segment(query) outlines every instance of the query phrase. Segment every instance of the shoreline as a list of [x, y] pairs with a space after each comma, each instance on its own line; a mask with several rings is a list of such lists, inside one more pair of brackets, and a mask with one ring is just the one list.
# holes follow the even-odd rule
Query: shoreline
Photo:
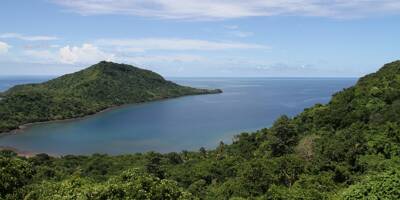
[[[28, 158], [33, 157], [39, 154], [41, 154], [35, 152], [22, 150], [14, 147], [8, 146], [0, 146], [0, 151], [11, 151], [18, 155], [16, 156]], [[46, 153], [48, 155], [52, 157], [60, 157], [56, 155], [51, 155]]]
[[[206, 89], [210, 91], [209, 92], [209, 93], [196, 94], [192, 94], [174, 97], [171, 97], [156, 99], [144, 102], [132, 103], [125, 104], [119, 105], [115, 105], [98, 111], [92, 114], [89, 114], [81, 117], [77, 117], [64, 119], [53, 120], [37, 122], [32, 122], [20, 125], [18, 128], [11, 130], [7, 132], [0, 132], [0, 139], [4, 136], [18, 134], [27, 129], [35, 125], [60, 122], [69, 122], [74, 121], [81, 120], [92, 117], [99, 114], [117, 109], [129, 106], [138, 105], [160, 101], [179, 98], [191, 96], [203, 95], [220, 94], [224, 92], [220, 89]], [[0, 150], [2, 150], [2, 148], [0, 145]]]

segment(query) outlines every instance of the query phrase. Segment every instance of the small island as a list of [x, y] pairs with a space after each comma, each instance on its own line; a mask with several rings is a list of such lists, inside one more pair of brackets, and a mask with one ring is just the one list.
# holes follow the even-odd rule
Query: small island
[[0, 94], [0, 132], [7, 132], [18, 128], [25, 124], [31, 123], [78, 118], [94, 114], [110, 108], [127, 104], [132, 104], [177, 97], [189, 95], [212, 94], [221, 93], [221, 89], [201, 89], [184, 86], [179, 85], [173, 82], [166, 80], [160, 75], [151, 71], [124, 64], [103, 61], [83, 70], [56, 78], [43, 83], [18, 85]]

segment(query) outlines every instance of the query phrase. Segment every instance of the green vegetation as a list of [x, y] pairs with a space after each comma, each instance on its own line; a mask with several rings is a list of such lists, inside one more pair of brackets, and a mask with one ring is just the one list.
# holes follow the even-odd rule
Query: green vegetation
[[84, 70], [71, 74], [65, 75], [55, 79], [39, 84], [29, 84], [16, 86], [1, 94], [0, 107], [0, 133], [9, 131], [17, 128], [21, 125], [28, 123], [67, 119], [81, 117], [92, 114], [111, 107], [127, 104], [144, 102], [187, 95], [216, 93], [220, 93], [222, 90], [214, 90], [198, 89], [181, 86], [166, 80], [156, 73], [127, 65], [103, 61]]
[[243, 133], [235, 137], [231, 145], [220, 143], [218, 147], [212, 150], [201, 149], [197, 152], [187, 152], [161, 154], [152, 152], [140, 154], [113, 156], [96, 154], [91, 156], [66, 156], [55, 158], [42, 154], [29, 158], [22, 158], [9, 151], [3, 151], [0, 157], [0, 198], [9, 199], [194, 199], [268, 200], [293, 199], [305, 200], [338, 199], [352, 200], [357, 199], [400, 199], [400, 60], [386, 65], [376, 73], [361, 78], [356, 85], [334, 95], [331, 101], [325, 105], [317, 105], [292, 118], [283, 116], [276, 121], [273, 126], [253, 133]]

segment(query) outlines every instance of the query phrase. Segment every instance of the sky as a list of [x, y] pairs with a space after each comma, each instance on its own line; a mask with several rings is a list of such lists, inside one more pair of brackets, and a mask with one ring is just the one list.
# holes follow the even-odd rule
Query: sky
[[17, 75], [60, 75], [77, 71], [103, 60], [129, 64], [152, 70], [168, 77], [358, 77], [376, 71], [384, 64], [400, 59], [400, 0], [211, 0], [20, 0], [1, 0], [0, 5], [0, 76]]

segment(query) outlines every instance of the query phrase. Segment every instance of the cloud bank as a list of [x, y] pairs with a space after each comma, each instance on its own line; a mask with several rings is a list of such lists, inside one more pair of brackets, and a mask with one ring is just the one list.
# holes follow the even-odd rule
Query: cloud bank
[[[170, 38], [128, 38], [124, 39], [118, 38], [110, 38], [108, 39], [97, 39], [83, 43], [79, 45], [56, 45], [52, 44], [38, 45], [24, 45], [21, 50], [23, 58], [19, 61], [29, 60], [35, 63], [54, 64], [92, 64], [103, 60], [119, 62], [142, 64], [157, 63], [184, 63], [203, 62], [207, 60], [203, 55], [207, 52], [221, 51], [254, 50], [270, 50], [269, 46], [261, 44], [256, 44], [240, 42], [204, 40], [194, 39]], [[6, 53], [11, 46], [6, 43], [0, 41], [0, 53]], [[5, 35], [9, 38], [16, 35]]]
[[269, 16], [283, 15], [296, 16], [311, 16], [335, 18], [350, 18], [367, 17], [373, 15], [384, 15], [397, 14], [400, 10], [400, 1], [396, 0], [297, 0], [249, 0], [245, 1], [241, 0], [143, 0], [76, 0], [72, 1], [68, 0], [53, 0], [53, 2], [65, 7], [69, 10], [84, 15], [119, 14], [170, 19], [209, 20], [229, 19], [246, 17]]

